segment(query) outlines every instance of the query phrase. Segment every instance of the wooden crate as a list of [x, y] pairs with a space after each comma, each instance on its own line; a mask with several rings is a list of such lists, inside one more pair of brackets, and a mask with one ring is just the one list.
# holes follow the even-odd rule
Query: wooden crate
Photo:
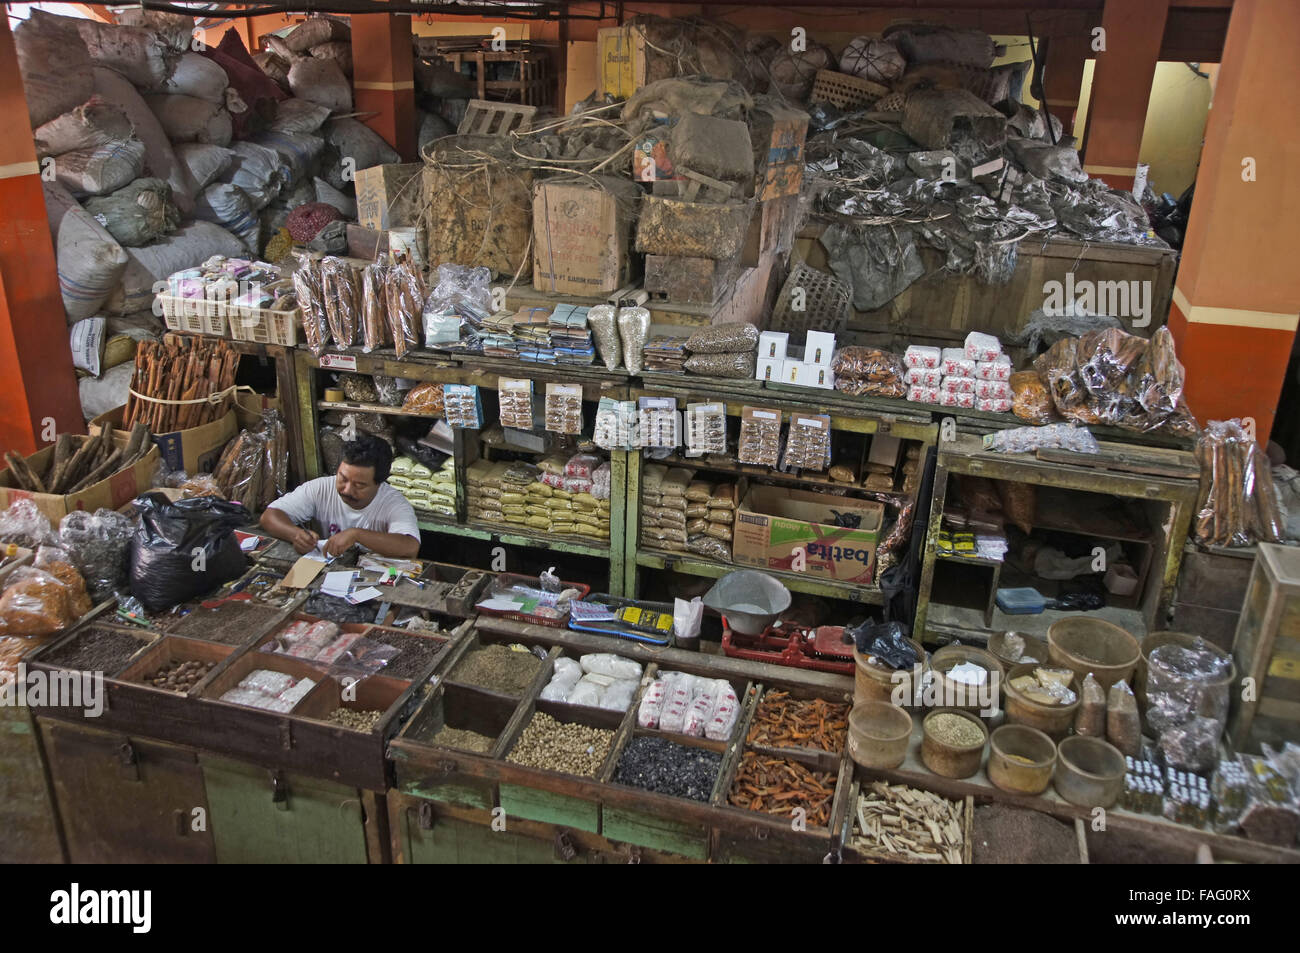
[[1263, 543], [1259, 547], [1235, 637], [1234, 657], [1243, 685], [1231, 693], [1232, 703], [1227, 734], [1235, 749], [1258, 752], [1263, 741], [1275, 746], [1300, 736], [1300, 549]]

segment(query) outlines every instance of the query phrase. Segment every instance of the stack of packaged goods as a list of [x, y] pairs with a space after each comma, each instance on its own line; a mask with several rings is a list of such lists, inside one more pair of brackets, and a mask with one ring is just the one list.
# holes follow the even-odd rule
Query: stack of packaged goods
[[437, 472], [407, 456], [401, 456], [394, 460], [388, 482], [396, 488], [416, 509], [442, 516], [455, 517], [455, 480], [454, 459], [448, 458]]
[[687, 491], [693, 480], [694, 472], [681, 468], [670, 469], [660, 464], [649, 464], [644, 467], [641, 485], [642, 492], [641, 525], [642, 538], [657, 548], [678, 552], [687, 551]]
[[502, 506], [502, 478], [510, 464], [481, 459], [467, 467], [466, 480], [466, 492], [468, 515], [470, 519], [499, 523], [505, 522]]
[[990, 412], [1006, 412], [1012, 410], [1012, 393], [1009, 382], [1012, 370], [1010, 357], [1002, 353], [1000, 341], [994, 336], [973, 331], [964, 339], [964, 361], [973, 362], [975, 409]]
[[730, 562], [732, 558], [732, 545], [735, 514], [736, 485], [729, 483], [710, 484], [706, 481], [696, 481], [690, 483], [685, 493], [687, 522], [686, 527], [687, 537], [686, 548], [692, 553], [714, 559]]
[[[544, 511], [536, 514], [547, 519], [548, 525], [532, 524], [558, 535], [574, 535], [607, 541], [610, 534], [610, 514], [608, 468], [595, 454], [577, 453], [566, 459], [562, 456], [552, 454], [539, 462], [540, 473], [534, 487], [530, 487], [531, 494], [544, 503]], [[601, 499], [597, 494], [597, 475], [603, 466], [605, 474]]]
[[683, 371], [687, 358], [687, 354], [685, 346], [688, 339], [684, 337], [657, 336], [643, 347], [643, 365], [646, 370], [670, 373], [679, 373]]
[[517, 525], [527, 525], [529, 514], [528, 488], [536, 483], [541, 472], [537, 466], [527, 462], [517, 461], [509, 464], [501, 475], [501, 508], [505, 523]]
[[993, 412], [1004, 412], [1012, 409], [1012, 394], [1009, 382], [1012, 370], [1010, 358], [1003, 353], [997, 337], [979, 332], [972, 332], [967, 335], [962, 348], [940, 348], [910, 345], [904, 355], [904, 362], [907, 366], [908, 401]]
[[554, 351], [556, 362], [562, 364], [588, 365], [593, 363], [596, 355], [591, 332], [588, 326], [588, 307], [560, 303], [552, 312], [548, 321], [550, 344]]

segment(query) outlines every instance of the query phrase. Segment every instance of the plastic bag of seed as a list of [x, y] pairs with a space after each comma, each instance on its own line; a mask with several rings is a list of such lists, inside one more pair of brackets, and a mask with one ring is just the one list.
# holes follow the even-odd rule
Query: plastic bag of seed
[[759, 337], [758, 329], [751, 323], [725, 323], [704, 328], [692, 334], [686, 343], [686, 349], [693, 354], [711, 354], [729, 352], [752, 352], [757, 348]]
[[102, 508], [92, 513], [85, 511], [73, 511], [65, 516], [59, 526], [59, 538], [71, 555], [73, 563], [85, 579], [87, 590], [94, 601], [99, 602], [110, 597], [117, 590], [125, 588], [128, 578], [128, 556], [134, 525], [132, 518], [116, 511]]

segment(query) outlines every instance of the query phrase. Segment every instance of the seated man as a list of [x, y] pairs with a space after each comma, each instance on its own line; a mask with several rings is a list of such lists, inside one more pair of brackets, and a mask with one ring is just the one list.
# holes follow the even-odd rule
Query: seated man
[[[420, 544], [420, 533], [413, 507], [399, 491], [385, 482], [390, 472], [393, 454], [387, 443], [374, 436], [362, 435], [344, 445], [344, 456], [336, 474], [309, 481], [272, 503], [261, 517], [260, 526], [277, 538], [290, 542], [301, 555], [312, 551], [320, 538], [326, 538], [325, 551], [329, 556], [339, 556], [355, 544], [387, 557], [416, 558]], [[313, 522], [319, 527], [322, 537], [311, 528], [303, 528]]]

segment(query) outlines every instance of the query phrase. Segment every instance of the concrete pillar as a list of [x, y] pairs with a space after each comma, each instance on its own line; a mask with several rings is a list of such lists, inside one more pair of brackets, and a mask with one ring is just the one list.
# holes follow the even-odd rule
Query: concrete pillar
[[1128, 190], [1133, 186], [1151, 89], [1163, 36], [1170, 0], [1106, 0], [1101, 23], [1104, 50], [1097, 50], [1083, 157], [1083, 171], [1101, 178], [1114, 188]]
[[51, 429], [61, 432], [85, 432], [45, 205], [40, 175], [14, 44], [7, 17], [0, 24], [0, 117], [10, 134], [0, 138], [0, 264], [0, 448], [27, 454], [45, 445]]
[[352, 33], [354, 102], [356, 111], [378, 113], [361, 119], [384, 138], [407, 162], [417, 161], [412, 37], [410, 17], [390, 14], [366, 14], [350, 16]]
[[1201, 424], [1210, 419], [1253, 418], [1259, 441], [1268, 440], [1300, 315], [1300, 272], [1295, 253], [1300, 244], [1300, 61], [1295, 54], [1300, 31], [1300, 5], [1291, 0], [1235, 0], [1206, 130], [1196, 189], [1168, 322], [1187, 372], [1186, 397]]

